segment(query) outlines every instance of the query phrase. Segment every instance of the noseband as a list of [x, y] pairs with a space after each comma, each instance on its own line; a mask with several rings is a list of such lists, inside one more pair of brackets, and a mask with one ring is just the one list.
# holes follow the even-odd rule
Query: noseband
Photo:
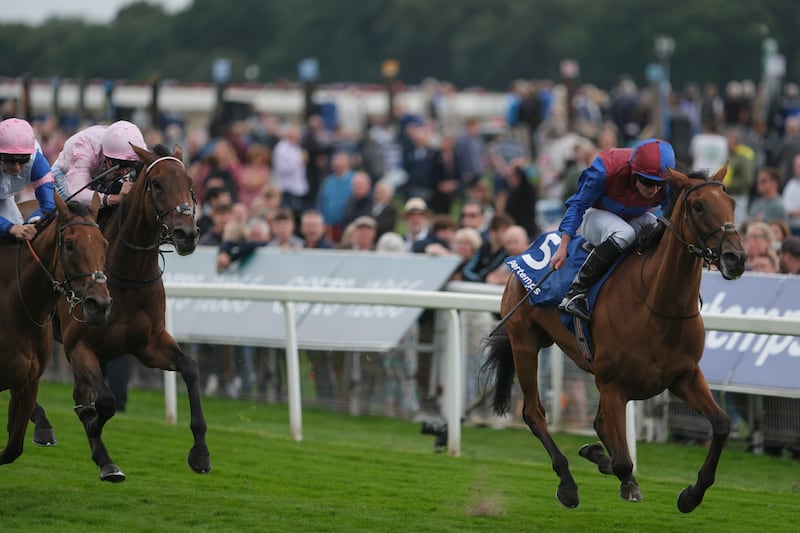
[[[69, 305], [69, 312], [73, 319], [79, 322], [84, 322], [73, 314], [74, 308], [84, 303], [91, 288], [96, 284], [105, 284], [107, 280], [106, 275], [101, 271], [95, 271], [72, 276], [67, 270], [64, 254], [63, 231], [68, 227], [80, 225], [91, 226], [100, 229], [97, 223], [86, 221], [73, 221], [57, 227], [57, 248], [60, 260], [64, 281], [58, 282], [43, 263], [34, 250], [30, 241], [25, 241], [35, 261], [49, 278], [53, 291], [64, 296]], [[29, 310], [22, 292], [21, 278], [19, 266], [19, 252], [17, 258], [17, 286], [21, 302], [30, 320], [40, 327], [44, 326], [52, 320], [55, 312], [55, 307], [48, 320], [43, 323], [39, 323], [34, 319]], [[91, 281], [79, 296], [72, 288], [73, 281], [89, 276]]]
[[[685, 240], [678, 232], [670, 221], [664, 216], [659, 217], [659, 221], [667, 227], [678, 240], [686, 246], [689, 253], [702, 259], [704, 268], [712, 265], [719, 266], [719, 262], [722, 254], [722, 244], [727, 236], [738, 233], [733, 222], [724, 222], [722, 226], [715, 228], [703, 235], [699, 233], [693, 220], [689, 215], [689, 194], [702, 187], [711, 185], [725, 187], [720, 181], [706, 181], [690, 187], [683, 192], [683, 200], [682, 204], [683, 216], [683, 221], [687, 225], [695, 240], [699, 242], [699, 246]], [[706, 243], [707, 240], [718, 232], [722, 232], [724, 235], [715, 249], [710, 248]]]
[[[172, 156], [164, 156], [155, 160], [147, 166], [144, 172], [146, 183], [146, 191], [148, 200], [155, 214], [156, 223], [160, 228], [160, 234], [158, 242], [152, 245], [144, 246], [138, 246], [127, 241], [123, 234], [121, 237], [124, 243], [130, 248], [141, 251], [146, 251], [158, 248], [163, 244], [169, 244], [173, 243], [174, 237], [174, 229], [164, 222], [164, 218], [174, 211], [180, 216], [191, 216], [194, 220], [196, 204], [196, 198], [193, 188], [189, 187], [192, 200], [192, 207], [185, 203], [174, 206], [162, 211], [157, 207], [152, 187], [151, 171], [158, 163], [171, 160], [179, 163], [185, 171], [185, 165], [181, 160]], [[118, 209], [119, 226], [121, 231], [122, 225], [122, 210], [121, 205]]]

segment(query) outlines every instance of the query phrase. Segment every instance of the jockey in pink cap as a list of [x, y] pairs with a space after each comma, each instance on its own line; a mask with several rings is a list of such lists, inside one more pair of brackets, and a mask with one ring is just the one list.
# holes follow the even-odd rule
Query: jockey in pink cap
[[[10, 235], [20, 239], [31, 239], [38, 233], [33, 223], [47, 212], [53, 212], [56, 208], [53, 196], [53, 178], [50, 165], [41, 150], [31, 126], [27, 121], [15, 118], [9, 118], [0, 122], [0, 235]], [[33, 184], [35, 196], [40, 207], [25, 221], [17, 205], [15, 195], [29, 185]]]
[[576, 275], [569, 290], [558, 308], [589, 322], [590, 318], [586, 296], [593, 284], [599, 280], [611, 265], [634, 241], [643, 228], [656, 223], [656, 217], [651, 211], [657, 207], [666, 208], [669, 199], [667, 181], [668, 169], [675, 166], [674, 150], [668, 142], [649, 138], [632, 148], [609, 149], [599, 153], [590, 166], [580, 174], [577, 192], [566, 201], [567, 208], [559, 228], [563, 237], [551, 261], [553, 269], [559, 269], [566, 262], [568, 244], [579, 230], [585, 239], [595, 246]]
[[[90, 206], [95, 189], [101, 194], [104, 207], [118, 205], [131, 188], [133, 183], [127, 177], [134, 177], [140, 166], [140, 160], [131, 145], [146, 148], [142, 133], [137, 126], [127, 121], [117, 121], [108, 126], [96, 125], [85, 129], [70, 137], [53, 165], [53, 174], [56, 189], [60, 196], [65, 199], [73, 195], [75, 200]], [[92, 182], [93, 178], [114, 166], [119, 167], [99, 182]]]

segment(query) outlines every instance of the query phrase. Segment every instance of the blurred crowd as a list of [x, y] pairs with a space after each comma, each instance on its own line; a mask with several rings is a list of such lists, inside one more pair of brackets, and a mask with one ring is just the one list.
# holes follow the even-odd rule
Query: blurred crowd
[[[587, 84], [572, 87], [547, 80], [519, 80], [509, 88], [506, 116], [489, 119], [453, 113], [447, 106], [447, 90], [434, 91], [427, 109], [413, 112], [396, 106], [391, 117], [368, 117], [362, 131], [352, 131], [321, 107], [309, 109], [302, 120], [253, 110], [242, 120], [212, 120], [207, 128], [187, 130], [179, 119], [153, 126], [143, 113], [139, 122], [148, 146], [181, 144], [197, 198], [201, 245], [218, 247], [216, 267], [220, 273], [235, 267], [258, 247], [331, 249], [459, 256], [461, 262], [452, 279], [470, 282], [504, 284], [507, 276], [504, 257], [522, 253], [539, 232], [557, 226], [565, 200], [575, 191], [578, 178], [600, 150], [631, 145], [644, 138], [659, 137], [672, 142], [679, 166], [713, 172], [727, 164], [726, 188], [737, 200], [736, 221], [748, 252], [747, 269], [763, 273], [800, 273], [800, 88], [787, 82], [777, 97], [768, 98], [761, 87], [747, 80], [667, 91], [661, 113], [654, 114], [653, 91], [624, 76], [610, 92]], [[209, 394], [222, 389], [232, 396], [256, 386], [253, 371], [254, 349], [229, 356], [227, 362], [206, 364]], [[399, 369], [399, 379], [383, 388], [410, 391], [404, 376], [416, 374], [420, 399], [436, 395], [436, 385], [427, 380], [435, 363], [410, 360], [402, 349], [385, 363], [385, 376]], [[53, 116], [32, 120], [45, 156], [53, 162], [68, 135]], [[338, 364], [334, 353], [311, 356], [320, 395], [333, 395]], [[479, 333], [489, 331], [495, 316], [464, 313], [475, 336], [468, 343], [476, 362], [479, 355]], [[433, 343], [433, 320], [424, 316], [409, 342], [422, 346]], [[401, 409], [410, 417], [422, 407], [408, 397]], [[477, 397], [477, 384], [468, 384], [468, 401]], [[242, 379], [242, 365], [252, 373]], [[3, 115], [15, 114], [6, 104]]]

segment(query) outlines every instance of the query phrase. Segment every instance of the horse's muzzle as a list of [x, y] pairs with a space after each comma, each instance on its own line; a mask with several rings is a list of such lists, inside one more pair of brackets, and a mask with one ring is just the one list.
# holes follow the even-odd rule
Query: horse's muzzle
[[83, 316], [86, 323], [90, 325], [97, 326], [104, 325], [109, 318], [112, 306], [112, 300], [110, 297], [104, 298], [98, 298], [90, 296], [85, 298], [83, 304]]
[[173, 232], [172, 235], [173, 244], [178, 254], [182, 256], [190, 255], [195, 251], [199, 237], [199, 231], [197, 226], [192, 226], [191, 229], [176, 227]]
[[719, 263], [719, 270], [724, 279], [728, 280], [732, 280], [740, 278], [744, 272], [747, 258], [746, 252], [737, 250], [735, 251], [726, 251], [721, 255]]

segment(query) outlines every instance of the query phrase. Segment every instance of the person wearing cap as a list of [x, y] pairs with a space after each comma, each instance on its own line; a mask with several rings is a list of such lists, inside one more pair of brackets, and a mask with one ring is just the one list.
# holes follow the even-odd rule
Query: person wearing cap
[[433, 243], [439, 243], [449, 250], [449, 245], [443, 240], [438, 238], [430, 231], [429, 212], [427, 204], [422, 198], [417, 197], [413, 197], [408, 199], [404, 206], [403, 213], [403, 220], [406, 226], [407, 231], [405, 236], [406, 250], [415, 253], [424, 253], [427, 246]]
[[577, 192], [567, 200], [565, 213], [559, 226], [561, 241], [551, 260], [551, 267], [558, 270], [565, 264], [569, 242], [580, 231], [585, 239], [594, 246], [573, 280], [571, 287], [557, 308], [585, 320], [590, 320], [586, 295], [594, 283], [600, 279], [614, 261], [633, 243], [643, 228], [656, 223], [657, 218], [651, 211], [656, 208], [666, 209], [669, 199], [667, 177], [669, 168], [675, 167], [674, 149], [669, 143], [656, 139], [648, 139], [631, 148], [619, 148], [602, 151], [594, 159], [591, 165], [582, 172], [579, 178]]
[[[101, 194], [103, 208], [118, 205], [132, 188], [132, 181], [141, 166], [139, 159], [132, 146], [147, 148], [142, 133], [137, 126], [127, 121], [117, 121], [108, 126], [102, 125], [91, 126], [76, 133], [68, 139], [53, 165], [53, 174], [56, 190], [62, 198], [66, 199], [71, 197], [84, 205], [90, 205], [95, 190]], [[116, 165], [116, 169], [97, 182], [91, 180]]]
[[[42, 152], [31, 125], [27, 121], [17, 118], [9, 118], [0, 122], [0, 235], [11, 236], [21, 240], [30, 240], [38, 233], [33, 222], [41, 218], [44, 214], [55, 210], [53, 179], [50, 165]], [[33, 185], [34, 193], [40, 207], [25, 220], [16, 203], [15, 195], [29, 185]]]
[[800, 274], [800, 237], [796, 236], [788, 236], [783, 241], [780, 248], [779, 258], [780, 272], [787, 274], [797, 275]]
[[358, 217], [345, 228], [341, 245], [341, 248], [358, 251], [369, 251], [375, 249], [377, 226], [375, 219], [367, 215], [363, 215]]

